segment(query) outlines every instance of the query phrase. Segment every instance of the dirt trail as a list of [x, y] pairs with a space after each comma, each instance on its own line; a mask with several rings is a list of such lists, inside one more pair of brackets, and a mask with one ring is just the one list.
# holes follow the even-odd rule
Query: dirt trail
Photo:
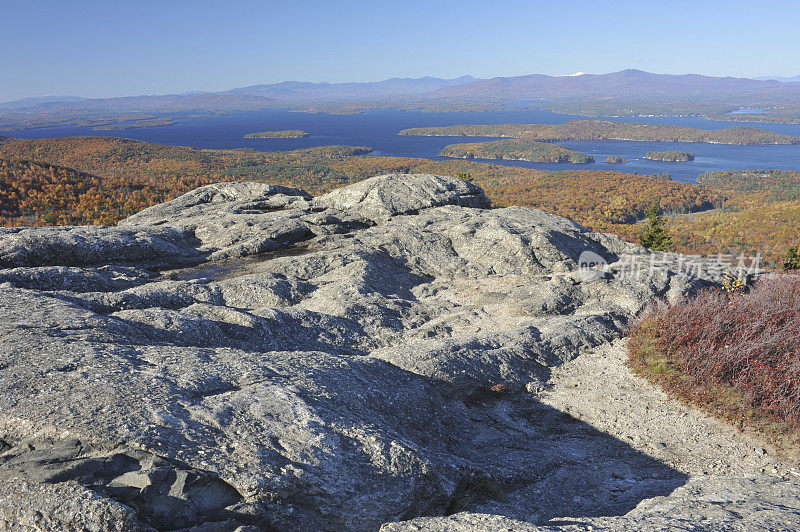
[[541, 393], [540, 398], [542, 402], [589, 424], [629, 444], [636, 449], [664, 462], [674, 468], [690, 475], [710, 475], [741, 476], [761, 473], [786, 478], [800, 478], [800, 468], [795, 461], [780, 456], [774, 447], [696, 409], [692, 409], [669, 397], [657, 387], [633, 374], [625, 364], [627, 356], [625, 340], [619, 340], [608, 346], [583, 355], [553, 371], [550, 388]]
[[[471, 532], [489, 530], [524, 532], [605, 530], [624, 531], [706, 530], [763, 531], [800, 529], [800, 468], [795, 461], [780, 457], [774, 448], [755, 438], [670, 398], [654, 385], [632, 374], [625, 364], [627, 356], [625, 340], [618, 341], [584, 354], [552, 371], [549, 387], [536, 395], [541, 403], [571, 416], [688, 476], [684, 483], [672, 492], [653, 497], [643, 497], [633, 510], [591, 518], [575, 513], [535, 523], [510, 518], [493, 511], [463, 512], [445, 517], [428, 517], [384, 525], [380, 532]], [[630, 465], [625, 457], [600, 452], [588, 458], [587, 468], [614, 469]]]

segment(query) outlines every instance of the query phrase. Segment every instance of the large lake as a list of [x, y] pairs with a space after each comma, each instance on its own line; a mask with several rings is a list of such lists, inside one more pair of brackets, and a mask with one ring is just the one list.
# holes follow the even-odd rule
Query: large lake
[[[530, 123], [561, 123], [577, 117], [539, 110], [445, 113], [428, 113], [408, 111], [380, 110], [354, 115], [338, 115], [275, 111], [244, 112], [212, 117], [181, 118], [174, 126], [108, 131], [96, 131], [90, 128], [67, 127], [34, 129], [2, 133], [21, 138], [39, 138], [88, 135], [117, 136], [157, 143], [205, 148], [251, 148], [263, 151], [282, 151], [321, 145], [342, 144], [373, 147], [375, 155], [390, 155], [444, 159], [437, 155], [445, 145], [456, 142], [475, 142], [483, 139], [474, 137], [417, 137], [396, 135], [400, 130], [415, 127], [473, 124]], [[782, 146], [737, 146], [696, 143], [676, 143], [609, 141], [580, 141], [558, 143], [595, 156], [597, 162], [589, 164], [541, 163], [494, 161], [517, 166], [555, 170], [586, 168], [648, 174], [668, 172], [677, 180], [695, 182], [698, 175], [710, 170], [785, 169], [800, 170], [800, 145]], [[800, 137], [800, 124], [743, 124], [711, 121], [696, 117], [640, 117], [610, 119], [625, 122], [644, 122], [681, 125], [705, 129], [711, 129], [747, 125]], [[677, 163], [650, 161], [642, 158], [647, 151], [689, 150], [697, 155], [693, 162]], [[310, 137], [299, 139], [243, 139], [245, 134], [259, 131], [301, 129], [310, 132]], [[604, 162], [608, 155], [621, 155], [630, 160], [628, 164], [611, 165]]]

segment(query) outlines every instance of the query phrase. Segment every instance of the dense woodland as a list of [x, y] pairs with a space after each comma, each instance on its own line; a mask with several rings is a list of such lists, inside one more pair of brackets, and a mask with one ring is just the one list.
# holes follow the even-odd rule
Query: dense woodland
[[0, 144], [2, 209], [1, 225], [112, 224], [137, 211], [209, 183], [228, 180], [256, 180], [301, 187], [316, 195], [377, 174], [414, 172], [469, 176], [472, 181], [485, 189], [495, 206], [525, 205], [568, 217], [593, 230], [615, 233], [636, 243], [643, 228], [635, 222], [642, 220], [651, 204], [669, 216], [668, 228], [678, 251], [690, 253], [760, 252], [765, 259], [779, 264], [790, 246], [797, 245], [800, 232], [800, 172], [770, 171], [704, 173], [698, 186], [657, 177], [596, 170], [545, 171], [464, 160], [435, 161], [416, 158], [371, 156], [369, 147], [327, 146], [289, 152], [264, 153], [251, 150], [207, 150], [161, 145], [109, 137], [78, 137], [70, 138], [10, 141]]
[[174, 176], [164, 179], [131, 179], [116, 176], [102, 177], [52, 164], [0, 158], [0, 226], [112, 224], [144, 208], [172, 198], [178, 190], [186, 191], [215, 181], [207, 177], [197, 176]]
[[456, 126], [414, 128], [401, 131], [400, 135], [513, 137], [523, 137], [544, 142], [572, 140], [614, 140], [668, 142], [696, 142], [743, 145], [768, 144], [800, 144], [799, 138], [747, 126], [739, 126], [714, 130], [706, 130], [674, 125], [635, 123], [624, 123], [606, 120], [578, 119], [555, 125], [545, 124], [460, 125]]
[[451, 175], [468, 174], [475, 183], [485, 188], [496, 205], [526, 205], [539, 207], [568, 216], [588, 225], [625, 224], [642, 217], [650, 204], [659, 203], [663, 210], [687, 212], [710, 207], [722, 201], [723, 197], [704, 188], [657, 178], [620, 173], [582, 170], [562, 172], [553, 172], [460, 160], [436, 161], [416, 158], [363, 156], [371, 150], [366, 147], [326, 146], [288, 152], [263, 153], [251, 150], [208, 150], [152, 144], [138, 141], [106, 137], [75, 137], [69, 138], [13, 141], [0, 145], [0, 157], [48, 162], [103, 177], [94, 187], [96, 191], [114, 198], [113, 189], [124, 187], [147, 191], [134, 201], [141, 208], [178, 195], [199, 185], [222, 180], [260, 180], [301, 187], [314, 194], [323, 193], [339, 186], [382, 173], [426, 172]]
[[139, 128], [162, 127], [175, 125], [175, 119], [170, 117], [164, 117], [160, 118], [155, 118], [115, 124], [104, 125], [93, 127], [94, 130], [101, 131], [108, 131], [134, 129]]
[[694, 153], [683, 151], [666, 151], [660, 152], [653, 151], [646, 153], [645, 158], [651, 160], [669, 162], [684, 162], [693, 161], [695, 157]]
[[771, 264], [779, 264], [788, 249], [800, 242], [800, 171], [762, 170], [761, 171], [711, 172], [701, 175], [698, 179], [699, 183], [716, 191], [728, 199], [717, 209], [671, 219], [668, 226], [678, 244], [679, 249], [692, 249], [705, 254], [731, 250], [752, 255], [759, 253]]
[[554, 144], [523, 139], [503, 139], [503, 140], [483, 142], [451, 144], [442, 149], [439, 155], [449, 157], [471, 159], [497, 159], [518, 160], [534, 162], [557, 163], [589, 163], [594, 162], [594, 157]]
[[[656, 98], [626, 96], [596, 98], [576, 97], [559, 99], [540, 103], [541, 107], [555, 112], [576, 115], [601, 117], [618, 116], [630, 117], [645, 116], [701, 116], [710, 120], [744, 122], [800, 123], [800, 109], [798, 109], [796, 97], [766, 93], [762, 94], [753, 93], [745, 97], [717, 97], [710, 95], [660, 95]], [[765, 113], [740, 115], [732, 113], [743, 108], [753, 108], [764, 109]]]
[[800, 108], [796, 107], [775, 109], [776, 108], [765, 109], [764, 112], [756, 113], [726, 113], [714, 114], [705, 116], [708, 120], [739, 122], [760, 123], [789, 124], [793, 124], [800, 123]]
[[299, 138], [308, 137], [309, 133], [303, 130], [274, 130], [272, 131], [267, 131], [251, 133], [244, 135], [244, 138], [249, 139], [290, 138]]

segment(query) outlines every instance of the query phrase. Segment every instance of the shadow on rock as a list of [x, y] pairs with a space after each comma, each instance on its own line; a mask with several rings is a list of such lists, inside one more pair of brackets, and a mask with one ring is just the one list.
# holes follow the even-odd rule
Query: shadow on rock
[[533, 396], [525, 393], [510, 397], [489, 390], [463, 404], [466, 422], [453, 420], [449, 452], [466, 460], [474, 469], [466, 470], [457, 481], [444, 513], [450, 514], [463, 511], [500, 515], [542, 525], [554, 517], [588, 517], [622, 515], [633, 509], [644, 499], [667, 495], [689, 479], [686, 475], [577, 419], [567, 414], [536, 401]]

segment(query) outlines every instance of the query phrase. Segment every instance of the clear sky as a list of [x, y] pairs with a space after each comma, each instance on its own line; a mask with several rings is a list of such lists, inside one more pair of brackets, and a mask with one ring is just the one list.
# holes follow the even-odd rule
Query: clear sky
[[373, 81], [393, 77], [509, 76], [536, 73], [558, 75], [579, 72], [604, 73], [632, 67], [659, 73], [691, 73], [740, 76], [800, 75], [800, 2], [796, 0], [660, 1], [640, 0], [452, 1], [395, 1], [299, 0], [291, 1], [199, 0], [121, 1], [111, 0], [0, 0], [0, 101], [54, 94], [92, 97], [222, 90], [246, 85], [287, 80], [320, 81]]

